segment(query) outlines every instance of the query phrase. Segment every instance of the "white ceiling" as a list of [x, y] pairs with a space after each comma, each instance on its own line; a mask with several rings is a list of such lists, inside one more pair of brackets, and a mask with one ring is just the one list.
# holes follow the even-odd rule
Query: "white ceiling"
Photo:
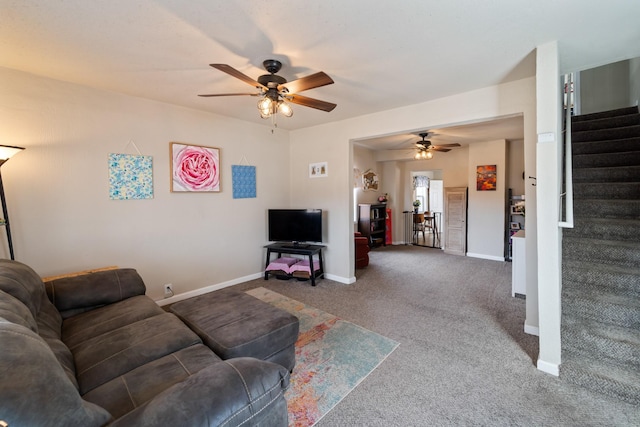
[[207, 65], [211, 63], [226, 63], [255, 79], [264, 72], [262, 61], [273, 57], [285, 63], [279, 74], [290, 81], [322, 70], [334, 78], [335, 84], [306, 91], [303, 95], [339, 104], [331, 113], [294, 105], [294, 117], [278, 119], [279, 128], [298, 129], [434, 99], [535, 75], [535, 47], [558, 39], [564, 71], [583, 69], [640, 55], [640, 2], [628, 0], [588, 1], [580, 0], [490, 0], [406, 0], [397, 2], [362, 0], [287, 1], [281, 0], [0, 0], [0, 66], [66, 81], [211, 112], [261, 124], [254, 97], [199, 98], [196, 94], [252, 91], [248, 85]]

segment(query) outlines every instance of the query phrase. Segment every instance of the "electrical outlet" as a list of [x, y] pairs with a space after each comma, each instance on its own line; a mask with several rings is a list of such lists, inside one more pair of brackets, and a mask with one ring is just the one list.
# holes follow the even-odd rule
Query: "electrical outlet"
[[174, 294], [173, 289], [173, 285], [169, 283], [164, 285], [164, 297], [167, 298], [172, 297]]

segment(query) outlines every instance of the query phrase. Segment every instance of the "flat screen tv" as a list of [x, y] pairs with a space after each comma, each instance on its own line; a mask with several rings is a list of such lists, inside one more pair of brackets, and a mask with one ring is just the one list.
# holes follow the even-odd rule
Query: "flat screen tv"
[[298, 244], [306, 242], [322, 242], [322, 209], [268, 209], [268, 237], [269, 241], [280, 242], [289, 242], [293, 244]]

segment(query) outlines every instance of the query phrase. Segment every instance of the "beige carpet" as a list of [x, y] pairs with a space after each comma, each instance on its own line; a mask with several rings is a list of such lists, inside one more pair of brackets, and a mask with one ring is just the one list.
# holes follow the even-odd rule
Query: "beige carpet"
[[370, 251], [371, 263], [367, 268], [357, 271], [357, 283], [346, 285], [322, 279], [314, 289], [306, 282], [257, 279], [238, 286], [246, 289], [262, 286], [332, 314], [399, 342], [400, 346], [354, 390], [319, 422], [318, 426], [366, 425], [371, 426], [477, 425], [496, 426], [613, 426], [640, 425], [640, 408], [599, 395], [536, 370], [537, 338], [523, 333], [526, 301], [511, 297], [511, 264], [443, 254], [440, 250], [409, 246], [387, 246]]

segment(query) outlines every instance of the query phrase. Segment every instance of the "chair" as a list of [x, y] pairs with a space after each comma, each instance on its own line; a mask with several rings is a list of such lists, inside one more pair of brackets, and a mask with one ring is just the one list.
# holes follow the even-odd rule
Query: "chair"
[[369, 262], [369, 258], [368, 254], [370, 250], [368, 238], [364, 236], [359, 232], [355, 232], [354, 237], [355, 267], [356, 269], [361, 268], [368, 266]]
[[425, 215], [423, 214], [417, 213], [419, 214], [413, 214], [413, 227], [414, 241], [417, 237], [419, 232], [420, 233], [421, 232], [423, 236], [423, 240], [426, 239], [425, 236]]
[[434, 217], [432, 212], [426, 211], [424, 213], [425, 222], [424, 220], [424, 228], [430, 232], [433, 232], [434, 227], [433, 226]]

